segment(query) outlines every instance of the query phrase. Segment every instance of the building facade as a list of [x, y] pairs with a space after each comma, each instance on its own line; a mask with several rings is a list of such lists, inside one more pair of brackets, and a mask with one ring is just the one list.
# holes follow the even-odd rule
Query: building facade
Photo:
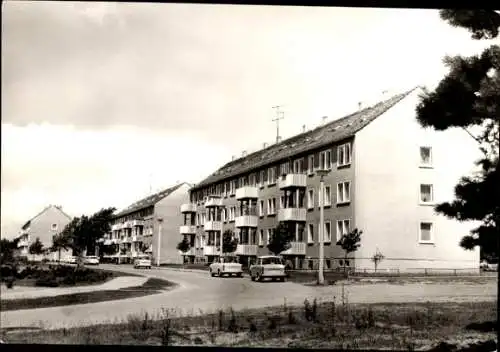
[[[64, 228], [72, 219], [70, 216], [63, 211], [61, 206], [53, 205], [49, 205], [23, 225], [19, 233], [18, 249], [17, 253], [20, 257], [24, 257], [30, 260], [41, 260], [44, 256], [40, 255], [36, 256], [29, 253], [29, 248], [34, 241], [39, 238], [43, 245], [43, 248], [48, 249], [52, 246], [53, 236], [61, 232]], [[69, 255], [69, 251], [63, 251], [62, 256]], [[53, 252], [47, 255], [55, 255]]]
[[104, 258], [121, 263], [129, 263], [140, 254], [150, 254], [154, 266], [159, 260], [160, 264], [182, 263], [182, 257], [176, 246], [180, 241], [178, 233], [181, 224], [180, 205], [189, 201], [189, 190], [192, 185], [181, 183], [136, 202], [115, 215], [111, 227], [111, 233], [107, 234], [100, 240], [99, 250]]
[[[454, 199], [454, 187], [461, 177], [470, 174], [472, 165], [479, 155], [475, 142], [465, 131], [457, 129], [440, 132], [420, 127], [415, 116], [420, 87], [404, 93], [396, 95], [367, 108], [228, 163], [190, 190], [190, 203], [182, 204], [183, 222], [179, 232], [194, 244], [189, 254], [191, 260], [201, 262], [211, 261], [221, 253], [222, 235], [226, 230], [232, 230], [239, 241], [236, 253], [244, 264], [257, 256], [269, 253], [266, 247], [279, 222], [285, 222], [296, 235], [289, 250], [281, 253], [291, 266], [298, 268], [314, 269], [318, 268], [320, 215], [319, 207], [320, 171], [324, 174], [324, 248], [326, 269], [345, 266], [370, 270], [374, 270], [373, 255], [380, 253], [385, 257], [378, 265], [379, 270], [392, 269], [410, 271], [414, 269], [452, 269], [477, 270], [479, 262], [479, 251], [465, 251], [459, 247], [460, 238], [468, 233], [476, 224], [456, 221], [434, 213], [434, 204]], [[360, 248], [345, 259], [344, 252], [336, 243], [341, 236], [356, 228], [363, 231]]]

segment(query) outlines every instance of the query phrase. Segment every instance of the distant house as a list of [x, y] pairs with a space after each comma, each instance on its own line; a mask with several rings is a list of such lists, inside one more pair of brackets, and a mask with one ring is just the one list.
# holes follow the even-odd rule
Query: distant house
[[29, 254], [29, 247], [38, 237], [42, 243], [44, 248], [49, 249], [52, 245], [53, 236], [61, 232], [64, 228], [73, 218], [63, 211], [61, 206], [53, 205], [49, 205], [39, 213], [24, 224], [21, 229], [18, 236], [18, 249], [17, 253], [19, 257], [24, 257], [30, 260], [42, 259]]
[[[189, 202], [189, 190], [192, 186], [187, 183], [181, 183], [140, 200], [114, 215], [111, 232], [107, 234], [100, 241], [99, 252], [106, 252], [103, 257], [122, 263], [130, 263], [138, 254], [151, 254], [153, 265], [157, 264], [158, 256], [161, 264], [174, 263], [182, 263], [182, 257], [176, 247], [180, 241], [179, 228], [182, 223], [182, 218], [179, 209], [181, 204]], [[158, 253], [158, 236], [160, 236], [160, 250]]]

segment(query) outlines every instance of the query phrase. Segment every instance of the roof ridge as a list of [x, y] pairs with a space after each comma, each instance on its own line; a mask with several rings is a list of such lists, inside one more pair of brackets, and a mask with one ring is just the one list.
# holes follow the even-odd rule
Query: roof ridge
[[[416, 89], [418, 86], [404, 92], [396, 94], [386, 99], [377, 102], [371, 105], [325, 124], [319, 126], [309, 131], [303, 132], [265, 148], [226, 163], [209, 176], [193, 187], [195, 189], [229, 178], [248, 171], [248, 168], [259, 168], [277, 161], [278, 160], [288, 158], [294, 154], [300, 154], [310, 150], [318, 148], [327, 141], [329, 143], [352, 136], [367, 125], [372, 121], [398, 103]], [[353, 120], [344, 126], [342, 126], [343, 122]], [[290, 148], [294, 152], [291, 155]], [[253, 165], [244, 165], [249, 163]], [[236, 168], [240, 170], [231, 170]]]

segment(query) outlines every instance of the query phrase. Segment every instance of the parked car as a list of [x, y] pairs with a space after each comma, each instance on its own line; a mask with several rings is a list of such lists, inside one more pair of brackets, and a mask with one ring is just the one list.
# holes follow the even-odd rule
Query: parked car
[[497, 271], [498, 269], [498, 263], [491, 263], [485, 260], [482, 260], [480, 264], [480, 269], [484, 271]]
[[134, 268], [142, 268], [151, 269], [152, 263], [151, 265], [151, 260], [150, 256], [146, 255], [138, 255], [134, 261]]
[[250, 275], [252, 281], [261, 281], [266, 278], [269, 278], [273, 280], [285, 281], [286, 277], [285, 266], [281, 257], [277, 256], [260, 256], [254, 264], [250, 265], [249, 269]]
[[75, 256], [69, 256], [64, 259], [65, 264], [66, 263], [71, 264], [77, 264], [77, 257]]
[[243, 273], [242, 264], [238, 263], [236, 256], [221, 256], [214, 262], [209, 265], [209, 271], [211, 276], [214, 277], [216, 274], [218, 277], [222, 277], [224, 275], [241, 277]]
[[100, 259], [99, 261], [99, 257], [95, 256], [86, 256], [84, 259], [84, 264], [89, 265], [99, 265]]

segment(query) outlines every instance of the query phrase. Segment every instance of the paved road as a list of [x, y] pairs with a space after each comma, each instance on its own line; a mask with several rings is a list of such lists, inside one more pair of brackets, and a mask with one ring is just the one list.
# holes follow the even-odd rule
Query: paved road
[[[254, 308], [272, 305], [280, 305], [286, 300], [287, 304], [301, 304], [305, 298], [323, 300], [341, 297], [342, 287], [338, 285], [323, 287], [313, 287], [287, 282], [252, 282], [248, 277], [240, 278], [212, 278], [205, 272], [185, 272], [166, 269], [136, 270], [122, 266], [108, 266], [124, 272], [140, 272], [147, 276], [163, 278], [179, 283], [179, 287], [171, 291], [149, 296], [116, 301], [30, 310], [1, 312], [1, 327], [34, 327], [55, 328], [88, 325], [125, 319], [130, 314], [136, 314], [145, 311], [152, 313], [159, 312], [161, 308], [176, 308], [178, 313], [199, 313], [200, 308], [204, 313], [231, 306], [235, 309]], [[450, 301], [493, 301], [497, 299], [497, 283], [493, 280], [486, 284], [477, 285], [455, 283], [425, 284], [408, 284], [402, 285], [382, 283], [351, 285], [345, 285], [345, 292], [350, 303]]]

